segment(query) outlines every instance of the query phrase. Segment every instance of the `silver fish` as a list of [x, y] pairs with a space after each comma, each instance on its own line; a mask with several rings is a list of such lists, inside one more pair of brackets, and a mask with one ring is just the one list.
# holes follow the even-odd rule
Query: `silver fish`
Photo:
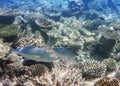
[[16, 49], [17, 52], [23, 57], [24, 57], [25, 60], [33, 60], [37, 62], [53, 62], [53, 58], [49, 55], [49, 53], [42, 49], [37, 47], [35, 47], [31, 45], [27, 45], [27, 46], [20, 48]]

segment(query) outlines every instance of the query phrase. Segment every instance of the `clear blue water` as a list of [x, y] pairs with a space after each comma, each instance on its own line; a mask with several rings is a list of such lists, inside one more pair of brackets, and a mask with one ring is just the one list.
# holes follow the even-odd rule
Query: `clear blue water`
[[[41, 6], [46, 6], [46, 8], [53, 9], [48, 7], [50, 7], [55, 5], [60, 4], [64, 7], [63, 8], [71, 4], [72, 1], [72, 4], [76, 3], [76, 4], [80, 3], [78, 4], [83, 4], [84, 6], [84, 10], [88, 10], [93, 6], [91, 5], [95, 5], [90, 3], [95, 3], [98, 7], [94, 8], [91, 9], [95, 9], [98, 8], [100, 6], [101, 8], [102, 10], [102, 8], [106, 9], [107, 7], [114, 10], [119, 11], [120, 1], [118, 0], [99, 0], [101, 1], [95, 0], [0, 0], [0, 8], [16, 9], [20, 8], [25, 9], [24, 7], [26, 7], [30, 8], [36, 6], [43, 7]], [[90, 4], [91, 6], [91, 7], [89, 6]], [[100, 9], [100, 8], [98, 9], [99, 11]]]
[[101, 1], [95, 0], [0, 0], [0, 9], [5, 9], [10, 10], [8, 9], [14, 10], [16, 9], [24, 12], [25, 14], [29, 12], [42, 13], [48, 16], [52, 15], [59, 16], [57, 15], [62, 16], [68, 17], [72, 16], [76, 16], [80, 15], [86, 11], [93, 10], [103, 13], [108, 14], [116, 13], [119, 14], [120, 10], [120, 1], [118, 0], [99, 0]]

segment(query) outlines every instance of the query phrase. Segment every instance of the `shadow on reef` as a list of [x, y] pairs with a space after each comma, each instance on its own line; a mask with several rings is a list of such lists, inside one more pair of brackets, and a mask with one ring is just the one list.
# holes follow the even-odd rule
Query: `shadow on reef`
[[0, 24], [12, 24], [14, 22], [15, 16], [0, 16]]
[[45, 28], [42, 28], [36, 24], [32, 19], [31, 21], [29, 21], [30, 26], [32, 29], [32, 33], [35, 33], [36, 29], [37, 30], [41, 32], [41, 36], [44, 37], [44, 40], [46, 44], [48, 40], [48, 36], [45, 31], [41, 30]]
[[18, 38], [17, 35], [12, 35], [14, 36], [3, 37], [4, 41], [3, 39], [3, 42], [12, 42], [16, 40]]
[[111, 39], [106, 39], [103, 37], [101, 41], [101, 43], [99, 43], [95, 46], [94, 53], [102, 57], [109, 57], [110, 54], [113, 49], [113, 48], [116, 43], [116, 41]]
[[53, 62], [36, 62], [32, 60], [28, 60], [23, 63], [25, 66], [30, 66], [34, 64], [42, 64], [46, 66], [50, 69], [52, 69], [54, 65]]

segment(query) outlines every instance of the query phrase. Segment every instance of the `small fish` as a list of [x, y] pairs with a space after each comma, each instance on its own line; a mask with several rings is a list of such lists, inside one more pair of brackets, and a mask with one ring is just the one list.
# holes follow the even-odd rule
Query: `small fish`
[[37, 47], [35, 47], [31, 45], [27, 45], [27, 46], [21, 48], [17, 48], [15, 51], [19, 53], [20, 55], [24, 57], [25, 60], [33, 60], [37, 62], [53, 62], [53, 58], [49, 55], [49, 53], [42, 49]]

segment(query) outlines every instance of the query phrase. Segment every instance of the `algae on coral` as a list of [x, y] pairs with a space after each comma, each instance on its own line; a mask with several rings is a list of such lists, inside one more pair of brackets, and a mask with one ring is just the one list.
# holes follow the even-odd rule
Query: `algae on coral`
[[17, 35], [19, 31], [19, 29], [17, 25], [16, 24], [8, 25], [1, 25], [0, 23], [0, 36], [10, 36]]

